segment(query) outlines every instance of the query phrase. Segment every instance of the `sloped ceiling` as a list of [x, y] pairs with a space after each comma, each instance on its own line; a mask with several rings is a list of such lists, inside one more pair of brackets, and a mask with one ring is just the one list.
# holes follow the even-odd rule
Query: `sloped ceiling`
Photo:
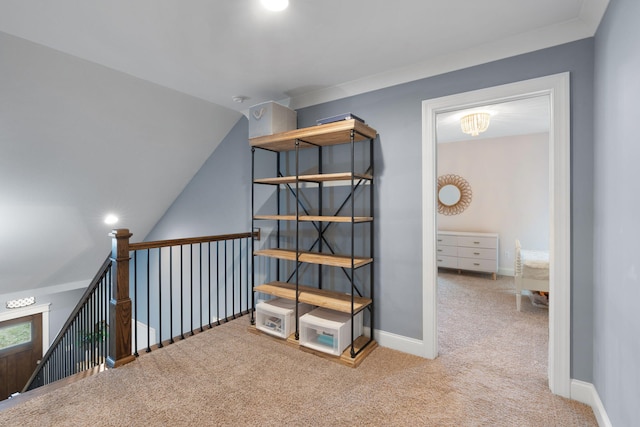
[[[87, 283], [108, 250], [107, 228], [101, 221], [108, 210], [118, 209], [140, 239], [148, 232], [249, 105], [276, 99], [298, 108], [593, 36], [609, 0], [486, 0], [482, 1], [364, 0], [291, 1], [290, 7], [280, 14], [263, 10], [258, 0], [193, 1], [155, 0], [117, 0], [88, 2], [84, 0], [3, 0], [0, 4], [0, 209], [3, 229], [0, 233], [0, 296], [43, 287], [80, 286]], [[235, 95], [248, 98], [243, 104], [232, 101]]]

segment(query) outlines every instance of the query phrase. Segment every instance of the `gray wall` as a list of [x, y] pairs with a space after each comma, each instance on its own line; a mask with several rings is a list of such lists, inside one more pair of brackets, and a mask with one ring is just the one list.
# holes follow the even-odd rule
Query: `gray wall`
[[146, 237], [145, 241], [245, 232], [250, 231], [251, 223], [250, 196], [251, 186], [251, 153], [248, 141], [248, 120], [242, 116], [227, 135], [152, 230]]
[[376, 213], [376, 285], [378, 326], [381, 330], [418, 339], [422, 338], [421, 218], [421, 143], [422, 115], [421, 104], [423, 100], [567, 71], [571, 72], [572, 134], [572, 280], [572, 377], [586, 381], [592, 380], [592, 283], [593, 201], [592, 189], [593, 151], [592, 119], [593, 115], [593, 38], [576, 42], [352, 97], [298, 110], [298, 125], [302, 127], [314, 124], [316, 119], [351, 110], [378, 130], [380, 136], [376, 154]]
[[[421, 271], [422, 249], [421, 152], [422, 100], [569, 71], [571, 75], [572, 127], [572, 277], [572, 377], [586, 381], [592, 381], [592, 331], [593, 291], [592, 272], [593, 214], [593, 134], [593, 38], [392, 87], [298, 110], [298, 127], [313, 126], [316, 119], [350, 111], [362, 117], [380, 133], [375, 150], [375, 202], [376, 264], [375, 279], [377, 329], [416, 339], [422, 339], [422, 282]], [[148, 238], [153, 239], [217, 232], [242, 231], [248, 227], [250, 215], [249, 207], [250, 157], [246, 139], [248, 133], [246, 121], [241, 121], [232, 131], [177, 200]]]
[[594, 293], [594, 383], [612, 424], [616, 426], [637, 425], [640, 415], [640, 365], [637, 360], [640, 354], [640, 317], [637, 306], [640, 299], [640, 260], [636, 246], [640, 238], [638, 219], [640, 215], [640, 197], [637, 174], [640, 147], [637, 126], [640, 109], [637, 98], [640, 94], [640, 30], [638, 23], [640, 4], [637, 0], [612, 0], [596, 36], [595, 49], [595, 214]]

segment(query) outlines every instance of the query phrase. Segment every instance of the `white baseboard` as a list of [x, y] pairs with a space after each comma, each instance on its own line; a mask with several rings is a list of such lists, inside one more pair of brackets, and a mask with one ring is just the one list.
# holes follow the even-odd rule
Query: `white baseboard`
[[594, 385], [580, 380], [572, 379], [571, 382], [571, 399], [572, 399], [591, 406], [598, 423], [599, 427], [612, 427], [611, 421], [610, 421], [603, 404]]
[[378, 344], [378, 345], [414, 355], [424, 357], [424, 345], [422, 340], [415, 339], [379, 330], [374, 330], [374, 338]]

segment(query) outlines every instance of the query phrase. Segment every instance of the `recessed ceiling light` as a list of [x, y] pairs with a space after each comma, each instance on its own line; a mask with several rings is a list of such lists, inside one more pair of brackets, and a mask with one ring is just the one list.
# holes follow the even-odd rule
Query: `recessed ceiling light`
[[110, 214], [105, 217], [104, 222], [109, 225], [112, 225], [118, 222], [118, 220], [119, 220], [117, 216], [112, 214]]
[[287, 8], [290, 1], [286, 0], [261, 0], [262, 5], [267, 9], [271, 11], [281, 11]]

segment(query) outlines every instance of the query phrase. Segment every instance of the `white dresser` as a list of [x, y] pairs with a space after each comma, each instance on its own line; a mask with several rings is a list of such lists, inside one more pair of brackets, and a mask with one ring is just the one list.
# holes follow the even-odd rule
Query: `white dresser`
[[495, 233], [458, 232], [450, 231], [438, 231], [437, 240], [437, 263], [438, 267], [492, 273], [494, 281], [498, 270], [499, 248], [499, 235]]

